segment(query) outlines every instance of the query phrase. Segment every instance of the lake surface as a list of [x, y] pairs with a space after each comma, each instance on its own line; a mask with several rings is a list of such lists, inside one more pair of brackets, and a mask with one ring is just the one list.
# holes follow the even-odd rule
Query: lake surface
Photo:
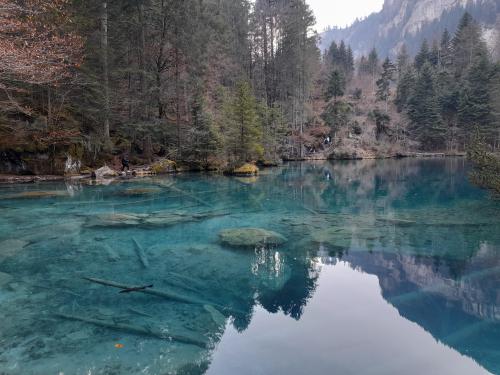
[[[233, 178], [215, 175], [189, 174], [92, 186], [82, 182], [0, 186], [0, 374], [86, 374], [334, 374], [500, 374], [500, 203], [468, 183], [466, 162], [461, 159], [438, 160], [401, 160], [290, 164], [264, 172], [257, 178]], [[220, 230], [251, 227], [274, 231], [287, 238], [283, 245], [236, 248], [220, 243]], [[120, 289], [88, 281], [84, 277], [108, 280], [124, 286], [152, 286], [160, 294], [120, 293]]]

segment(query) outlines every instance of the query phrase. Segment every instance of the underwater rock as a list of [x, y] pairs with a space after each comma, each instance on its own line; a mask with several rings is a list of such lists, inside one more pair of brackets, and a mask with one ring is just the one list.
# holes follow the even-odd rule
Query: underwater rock
[[105, 244], [104, 247], [105, 250], [109, 261], [112, 262], [116, 262], [120, 260], [120, 257], [118, 253], [112, 248], [107, 244]]
[[135, 226], [141, 224], [141, 218], [133, 214], [128, 214], [114, 213], [112, 214], [101, 214], [89, 217], [85, 226], [88, 227], [118, 227]]
[[0, 272], [0, 288], [7, 284], [14, 279], [13, 278], [11, 275], [10, 275], [6, 273], [2, 272]]
[[386, 223], [391, 224], [397, 226], [411, 226], [417, 224], [415, 221], [399, 219], [391, 218], [386, 218], [381, 217], [377, 218], [377, 221]]
[[149, 195], [158, 194], [162, 192], [162, 190], [158, 188], [135, 188], [131, 189], [126, 189], [125, 191], [121, 192], [121, 195], [128, 196], [138, 196]]
[[251, 176], [249, 177], [236, 177], [235, 180], [243, 184], [244, 185], [251, 185], [257, 182], [258, 180], [258, 176]]
[[108, 228], [141, 226], [147, 228], [166, 227], [188, 222], [198, 221], [212, 217], [217, 216], [222, 214], [189, 214], [182, 212], [158, 212], [150, 214], [118, 213], [106, 214], [100, 214], [88, 217], [85, 226], [88, 227], [103, 228], [110, 227]]
[[234, 247], [253, 247], [269, 245], [280, 245], [288, 241], [285, 237], [278, 233], [258, 228], [238, 228], [236, 229], [227, 229], [220, 232], [219, 237], [222, 244]]
[[95, 179], [100, 179], [116, 177], [118, 176], [118, 172], [117, 172], [109, 167], [107, 166], [103, 166], [105, 167], [100, 168], [93, 172], [93, 177], [97, 178]]
[[19, 193], [9, 195], [3, 198], [4, 199], [35, 199], [48, 198], [65, 197], [69, 196], [67, 192], [65, 191], [28, 191]]
[[20, 251], [29, 244], [27, 241], [16, 239], [8, 239], [10, 240], [5, 240], [0, 242], [0, 261], [13, 256]]
[[156, 226], [161, 227], [171, 226], [187, 222], [199, 220], [197, 218], [191, 215], [180, 213], [157, 213], [159, 214], [154, 214], [143, 220], [143, 224], [154, 227]]

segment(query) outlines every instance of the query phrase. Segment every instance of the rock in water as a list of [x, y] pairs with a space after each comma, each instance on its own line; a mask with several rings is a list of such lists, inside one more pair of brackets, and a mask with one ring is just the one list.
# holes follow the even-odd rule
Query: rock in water
[[6, 273], [0, 272], [0, 287], [4, 287], [3, 286], [8, 284], [13, 278], [12, 276]]
[[159, 194], [163, 191], [162, 190], [158, 188], [135, 188], [131, 189], [126, 189], [125, 191], [121, 192], [121, 195], [128, 196], [141, 196], [148, 195]]
[[267, 246], [265, 245], [274, 246], [281, 245], [287, 241], [285, 237], [278, 233], [258, 228], [239, 228], [237, 229], [227, 229], [220, 232], [219, 237], [222, 244], [234, 247], [250, 247]]
[[26, 246], [28, 245], [28, 242], [23, 240], [15, 239], [8, 239], [10, 240], [5, 240], [0, 242], [0, 261], [1, 261], [14, 255], [20, 251]]
[[123, 214], [116, 213], [112, 214], [101, 214], [89, 217], [87, 220], [86, 227], [120, 227], [135, 226], [141, 224], [141, 219], [139, 216], [132, 214]]

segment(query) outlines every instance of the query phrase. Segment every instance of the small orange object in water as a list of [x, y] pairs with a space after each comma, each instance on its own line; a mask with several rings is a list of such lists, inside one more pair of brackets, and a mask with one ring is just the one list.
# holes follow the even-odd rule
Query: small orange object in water
[[124, 347], [124, 345], [122, 344], [117, 343], [119, 344], [115, 344], [115, 348], [116, 348], [120, 349]]

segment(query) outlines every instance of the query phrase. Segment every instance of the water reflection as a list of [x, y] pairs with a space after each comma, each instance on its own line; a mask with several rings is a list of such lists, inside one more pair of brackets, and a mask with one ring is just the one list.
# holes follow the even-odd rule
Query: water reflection
[[[500, 373], [500, 237], [500, 204], [467, 183], [467, 168], [462, 159], [291, 164], [265, 173], [253, 182], [208, 175], [186, 175], [103, 186], [61, 185], [16, 186], [0, 188], [0, 322], [0, 372], [11, 374], [75, 373], [180, 374], [286, 373], [465, 374]], [[224, 228], [257, 227], [275, 231], [287, 237], [286, 246], [237, 249], [220, 246], [217, 233]], [[83, 276], [97, 277], [132, 285], [154, 284], [155, 288], [182, 297], [182, 303], [141, 294], [119, 295], [116, 290], [82, 280]], [[207, 348], [130, 334], [131, 330], [115, 329], [124, 325], [189, 337]], [[103, 321], [108, 327], [80, 321], [61, 321], [56, 312]], [[43, 189], [59, 193], [39, 199], [19, 199], [19, 194]]]
[[263, 308], [258, 308], [248, 329], [243, 335], [228, 327], [214, 356], [208, 374], [327, 374], [331, 373], [352, 374], [461, 374], [465, 375], [490, 373], [473, 360], [461, 355], [451, 348], [437, 341], [420, 327], [401, 317], [400, 312], [382, 298], [378, 278], [354, 269], [348, 263], [340, 262], [335, 265], [324, 266], [319, 279], [319, 286], [314, 297], [307, 305], [299, 322], [292, 321], [281, 314], [269, 315]]

